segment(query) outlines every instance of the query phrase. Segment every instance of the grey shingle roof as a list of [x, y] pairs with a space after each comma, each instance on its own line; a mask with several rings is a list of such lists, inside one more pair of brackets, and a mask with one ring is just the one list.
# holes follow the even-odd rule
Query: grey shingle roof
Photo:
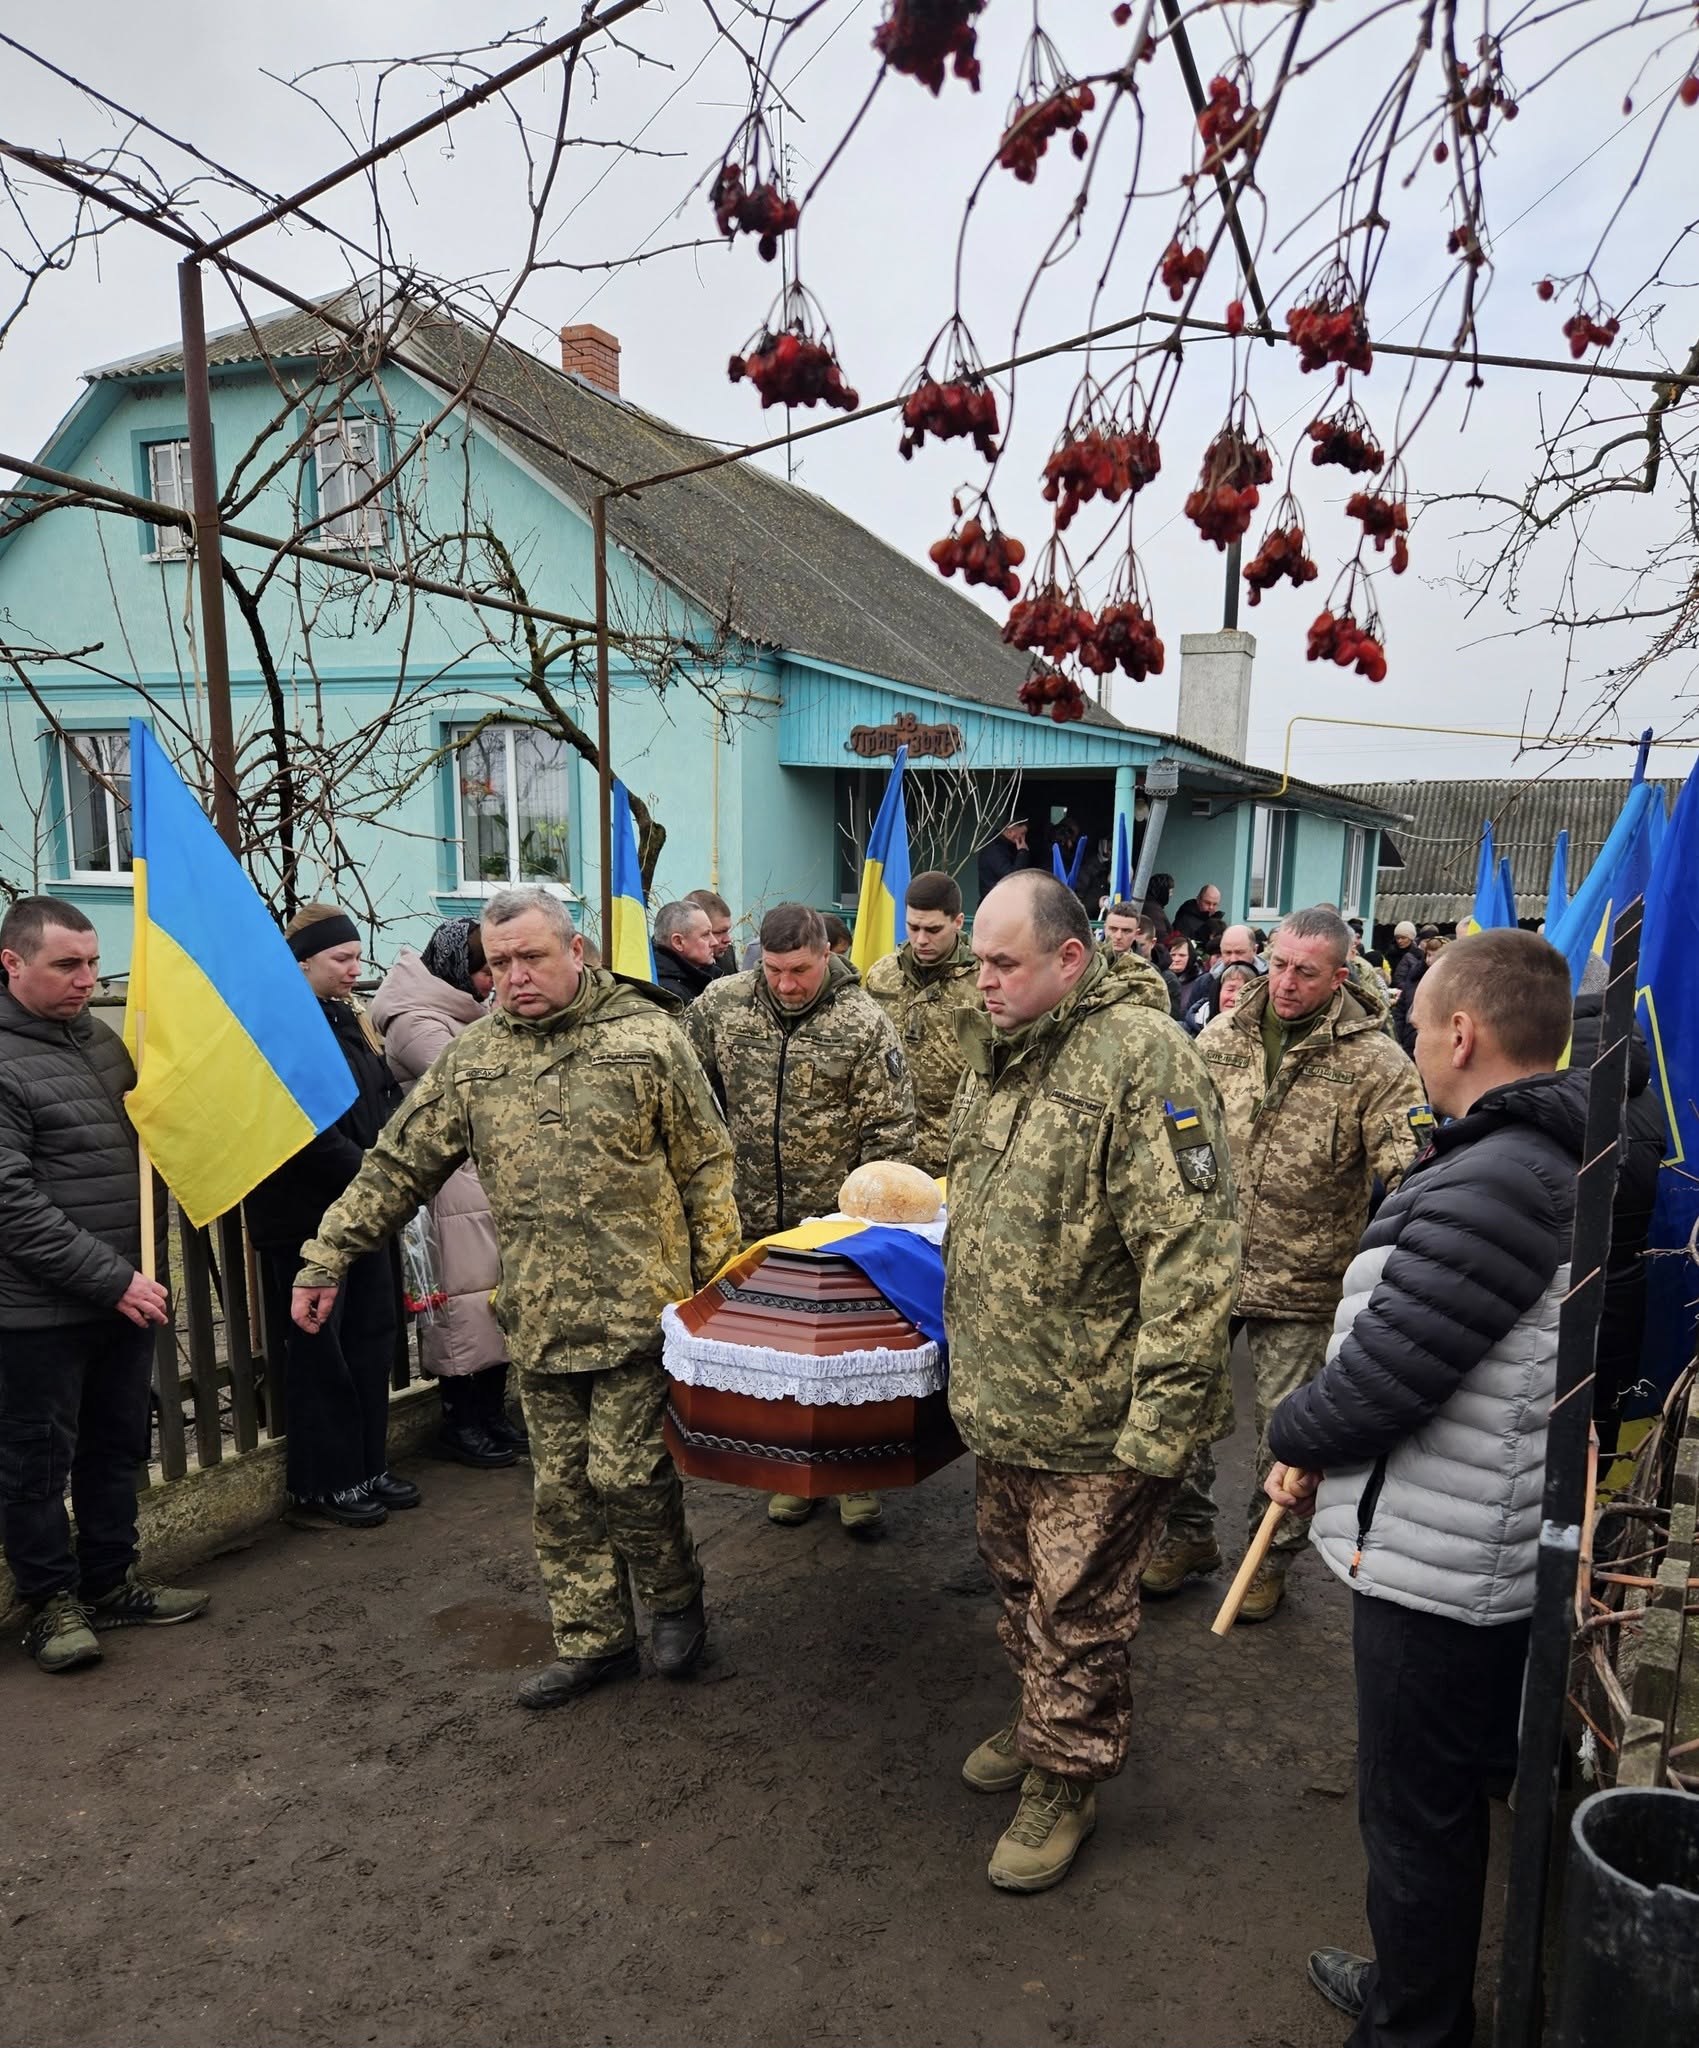
[[[1552, 852], [1560, 829], [1569, 831], [1568, 873], [1572, 889], [1587, 872], [1619, 814], [1630, 785], [1628, 779], [1524, 778], [1500, 780], [1378, 782], [1340, 785], [1341, 794], [1410, 818], [1386, 834], [1402, 857], [1402, 869], [1381, 865], [1377, 893], [1377, 917], [1382, 921], [1454, 923], [1472, 908], [1482, 822], [1492, 819], [1496, 853], [1510, 858], [1520, 916], [1531, 920], [1544, 915]], [[1671, 805], [1681, 784], [1672, 780], [1659, 783]]]

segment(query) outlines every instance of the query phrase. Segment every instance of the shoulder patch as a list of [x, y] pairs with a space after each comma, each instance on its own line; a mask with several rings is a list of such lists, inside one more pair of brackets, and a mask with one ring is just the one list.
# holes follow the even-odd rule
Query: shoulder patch
[[1434, 1113], [1428, 1104], [1423, 1103], [1409, 1109], [1407, 1113], [1409, 1124], [1418, 1137], [1425, 1142], [1432, 1134], [1436, 1125]]
[[901, 1052], [894, 1047], [886, 1050], [885, 1063], [889, 1076], [893, 1082], [901, 1080], [905, 1069], [905, 1064]]
[[1201, 1193], [1212, 1191], [1219, 1176], [1219, 1164], [1214, 1148], [1205, 1135], [1201, 1117], [1194, 1107], [1177, 1107], [1173, 1102], [1166, 1102], [1164, 1120], [1179, 1171], [1188, 1186]]

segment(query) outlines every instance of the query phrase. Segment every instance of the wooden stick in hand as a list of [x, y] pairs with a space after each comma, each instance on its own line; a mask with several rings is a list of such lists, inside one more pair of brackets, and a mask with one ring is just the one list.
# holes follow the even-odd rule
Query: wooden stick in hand
[[1279, 1525], [1287, 1511], [1276, 1502], [1270, 1501], [1266, 1507], [1262, 1521], [1246, 1552], [1245, 1556], [1212, 1624], [1211, 1633], [1217, 1636], [1226, 1636], [1235, 1625], [1240, 1608], [1257, 1571], [1264, 1561]]

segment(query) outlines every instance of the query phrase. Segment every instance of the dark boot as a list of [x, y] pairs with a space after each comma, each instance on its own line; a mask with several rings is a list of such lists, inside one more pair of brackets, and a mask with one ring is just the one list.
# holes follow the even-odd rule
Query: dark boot
[[321, 1497], [291, 1497], [285, 1511], [285, 1518], [297, 1527], [366, 1529], [380, 1526], [387, 1520], [388, 1509], [359, 1486]]
[[683, 1609], [669, 1614], [654, 1614], [651, 1619], [651, 1652], [658, 1674], [668, 1678], [682, 1678], [694, 1669], [702, 1655], [706, 1644], [707, 1626], [703, 1593], [699, 1590], [693, 1601]]
[[391, 1510], [404, 1510], [418, 1507], [423, 1499], [420, 1490], [414, 1483], [398, 1477], [385, 1470], [366, 1483], [367, 1495]]
[[566, 1704], [604, 1682], [638, 1675], [639, 1659], [635, 1645], [625, 1649], [596, 1657], [560, 1659], [524, 1681], [519, 1687], [517, 1697], [522, 1706], [536, 1711]]
[[436, 1455], [479, 1469], [493, 1469], [514, 1464], [517, 1454], [512, 1445], [497, 1438], [489, 1426], [485, 1372], [440, 1378], [438, 1382], [444, 1421], [433, 1447]]
[[529, 1451], [529, 1436], [522, 1423], [513, 1420], [505, 1404], [509, 1369], [504, 1362], [472, 1374], [470, 1383], [478, 1387], [480, 1398], [480, 1419], [496, 1442], [510, 1447], [521, 1454]]

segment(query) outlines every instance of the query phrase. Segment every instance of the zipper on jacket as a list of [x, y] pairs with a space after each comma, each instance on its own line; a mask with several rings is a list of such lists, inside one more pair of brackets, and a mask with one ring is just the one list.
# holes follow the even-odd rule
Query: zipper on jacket
[[1386, 1476], [1387, 1459], [1384, 1454], [1377, 1461], [1359, 1501], [1356, 1544], [1348, 1575], [1353, 1579], [1357, 1577], [1373, 1516]]
[[773, 1226], [775, 1232], [783, 1229], [784, 1191], [782, 1160], [782, 1103], [788, 1057], [789, 1033], [781, 1030], [781, 1042], [778, 1062], [773, 1129], [773, 1153], [775, 1173], [775, 1208]]

